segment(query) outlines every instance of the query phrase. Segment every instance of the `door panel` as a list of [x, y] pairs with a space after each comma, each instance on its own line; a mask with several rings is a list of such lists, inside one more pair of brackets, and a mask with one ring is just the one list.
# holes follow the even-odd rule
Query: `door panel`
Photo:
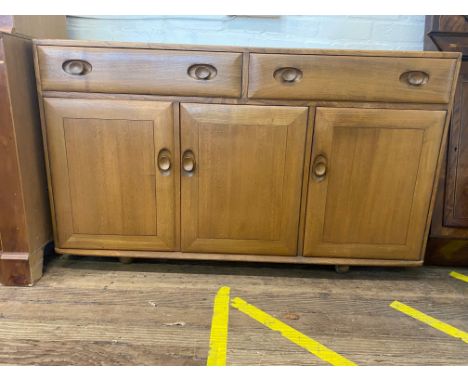
[[[317, 108], [312, 155], [312, 168], [308, 194], [304, 255], [309, 256], [396, 259], [416, 260], [420, 258], [428, 211], [446, 112], [435, 111]], [[320, 174], [320, 157], [326, 165], [325, 175]]]
[[444, 217], [444, 225], [453, 227], [468, 228], [468, 62], [464, 61], [462, 65], [457, 87], [450, 130], [448, 149]]
[[153, 127], [151, 121], [139, 121], [113, 120], [111, 128], [108, 121], [97, 119], [64, 119], [64, 129], [69, 173], [74, 232], [80, 234], [146, 235], [157, 235], [157, 221], [154, 177], [144, 175], [155, 174], [154, 157]]
[[174, 248], [175, 220], [175, 175], [172, 170], [160, 171], [157, 164], [158, 153], [164, 149], [174, 155], [173, 111], [170, 103], [126, 100], [86, 100], [45, 98], [45, 107], [48, 144], [59, 247], [66, 248], [85, 248], [170, 250]]
[[295, 255], [297, 248], [298, 226], [307, 119], [307, 108], [234, 105], [181, 104], [181, 128], [182, 150], [191, 150], [195, 158], [195, 170], [191, 173], [182, 171], [182, 247], [183, 251], [205, 252]]

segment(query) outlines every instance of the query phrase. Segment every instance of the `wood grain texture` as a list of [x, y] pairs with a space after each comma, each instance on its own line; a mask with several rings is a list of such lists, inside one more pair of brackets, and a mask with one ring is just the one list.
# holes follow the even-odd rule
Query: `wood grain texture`
[[[182, 168], [181, 193], [177, 190], [178, 184], [176, 179], [174, 195], [177, 200], [174, 205], [175, 243], [171, 250], [152, 252], [150, 248], [141, 247], [137, 249], [133, 247], [137, 241], [129, 240], [127, 248], [117, 247], [122, 244], [122, 237], [114, 236], [113, 248], [102, 244], [105, 239], [103, 233], [96, 236], [102, 245], [92, 247], [85, 244], [79, 234], [66, 245], [59, 245], [58, 250], [70, 253], [90, 254], [90, 250], [100, 248], [100, 254], [137, 257], [140, 253], [142, 257], [179, 258], [223, 258], [222, 252], [230, 253], [224, 257], [239, 260], [251, 255], [250, 261], [261, 260], [269, 261], [316, 262], [343, 264], [417, 265], [422, 263], [421, 251], [424, 247], [431, 212], [436, 169], [441, 164], [440, 145], [446, 132], [442, 125], [450, 106], [453, 87], [452, 79], [458, 69], [459, 55], [434, 52], [397, 52], [317, 50], [183, 46], [177, 45], [54, 41], [35, 41], [38, 52], [37, 65], [40, 92], [48, 101], [59, 98], [73, 103], [78, 98], [102, 102], [168, 102], [182, 105], [180, 120], [176, 110], [174, 116], [175, 127], [173, 135], [175, 142], [181, 141], [180, 151], [177, 155], [176, 166], [196, 166], [192, 176]], [[310, 150], [320, 136], [312, 138], [312, 126], [302, 134], [302, 145], [307, 142], [308, 147], [295, 150], [288, 144], [288, 149], [284, 148], [285, 132], [276, 133], [278, 129], [264, 129], [252, 112], [250, 121], [242, 115], [247, 110], [267, 108], [301, 109], [312, 108], [308, 115], [313, 115], [316, 107], [367, 109], [387, 115], [394, 113], [404, 115], [410, 110], [431, 110], [440, 117], [438, 132], [430, 125], [421, 138], [421, 124], [435, 122], [423, 118], [416, 129], [409, 127], [409, 121], [396, 118], [395, 123], [406, 127], [393, 132], [369, 126], [379, 133], [367, 134], [362, 131], [350, 134], [344, 129], [337, 133], [336, 149], [333, 153], [333, 159], [337, 152], [350, 152], [350, 145], [357, 140], [367, 148], [363, 153], [373, 153], [373, 144], [379, 141], [381, 135], [385, 153], [396, 154], [398, 158], [390, 164], [386, 154], [375, 154], [380, 167], [393, 166], [394, 171], [380, 184], [376, 174], [374, 183], [385, 189], [389, 189], [394, 198], [383, 200], [386, 192], [372, 200], [355, 216], [368, 215], [368, 223], [364, 219], [350, 230], [351, 224], [342, 221], [343, 226], [335, 231], [341, 234], [341, 243], [357, 242], [357, 246], [370, 246], [363, 252], [355, 253], [354, 257], [344, 258], [333, 252], [316, 258], [286, 257], [290, 255], [301, 255], [305, 232], [304, 223], [305, 207], [309, 208], [311, 200], [307, 200], [305, 190], [308, 180], [309, 167], [311, 159]], [[216, 56], [239, 55], [239, 76], [234, 82], [239, 90], [235, 96], [200, 94], [192, 91], [182, 94], [178, 92], [177, 85], [153, 92], [144, 88], [135, 87], [129, 82], [124, 90], [105, 88], [94, 90], [82, 81], [80, 90], [64, 83], [61, 91], [47, 90], [44, 84], [44, 63], [40, 60], [44, 51], [53, 52], [63, 64], [65, 52], [101, 52], [102, 57], [111, 52], [119, 52], [122, 63], [134, 53], [146, 57], [159, 54], [191, 56], [195, 55]], [[256, 80], [256, 75], [252, 69], [254, 56], [278, 58], [277, 66], [261, 73], [266, 82], [276, 81], [274, 74], [280, 68], [286, 80], [297, 81], [289, 85], [289, 90], [309, 79], [311, 70], [302, 68], [298, 71], [285, 70], [283, 64], [302, 56], [305, 62], [321, 62], [318, 68], [328, 74], [332, 67], [335, 73], [326, 76], [328, 84], [323, 83], [318, 89], [322, 92], [331, 91], [340, 84], [346, 99], [322, 96], [314, 99], [315, 83], [305, 89], [306, 99], [286, 95], [282, 87], [269, 99], [249, 99], [247, 92]], [[278, 219], [278, 211], [284, 213], [278, 205], [282, 179], [279, 169], [287, 167], [281, 163], [287, 158], [278, 154], [288, 150], [297, 151], [302, 158], [295, 161], [301, 167], [292, 169], [299, 172], [298, 187], [294, 196], [302, 208], [289, 213], [289, 219]], [[419, 231], [419, 251], [413, 251], [410, 257], [392, 255], [390, 250], [383, 254], [373, 252], [382, 248], [403, 247], [407, 237], [406, 226], [411, 226], [414, 208], [420, 213], [413, 232]], [[328, 210], [327, 220], [329, 239], [333, 239], [334, 225], [342, 211], [347, 217], [349, 209], [340, 202]], [[208, 62], [199, 62], [201, 72], [185, 68], [184, 75], [191, 80], [198, 75], [211, 78], [215, 66]], [[200, 122], [190, 120], [184, 132], [184, 106], [195, 102], [201, 110], [197, 118]], [[399, 209], [393, 209], [391, 221], [385, 221], [372, 207], [373, 203], [388, 205], [387, 211], [403, 200]], [[429, 77], [417, 76], [428, 82], [418, 87], [411, 87], [405, 81], [410, 78], [408, 71], [425, 72]], [[414, 146], [431, 147], [431, 155], [421, 154], [427, 161], [422, 162], [422, 173], [418, 173], [421, 162], [417, 163], [418, 152], [407, 142], [413, 142]], [[286, 248], [283, 239], [277, 240], [279, 232], [286, 237], [282, 224], [289, 226], [293, 220], [295, 229]], [[99, 72], [89, 71], [83, 78], [94, 73], [99, 73], [98, 83], [103, 77], [111, 83], [112, 73], [100, 66]], [[401, 196], [397, 194], [394, 187], [385, 187], [393, 176], [403, 191]], [[423, 190], [428, 198], [410, 197], [412, 187]], [[364, 174], [374, 178], [364, 157], [357, 168], [363, 166]], [[199, 248], [185, 246], [187, 237], [197, 238]], [[184, 215], [193, 220], [187, 225], [192, 232], [188, 237], [184, 230]], [[229, 130], [229, 145], [220, 138], [222, 129]], [[246, 200], [256, 200], [264, 191], [267, 196], [245, 208]], [[265, 117], [275, 127], [275, 112]], [[223, 110], [217, 113], [206, 112], [213, 117], [205, 118], [204, 114], [207, 109]], [[266, 186], [254, 189], [249, 178]], [[257, 248], [258, 241], [271, 244], [269, 248]], [[229, 194], [226, 190], [233, 190], [232, 183], [242, 191]], [[193, 183], [188, 195], [184, 186], [187, 181]], [[267, 148], [266, 155], [253, 155], [261, 149]], [[201, 175], [200, 169], [210, 168], [210, 173]], [[335, 189], [341, 191], [339, 198], [343, 197], [342, 187], [335, 185]], [[364, 228], [367, 224], [373, 227], [368, 233]], [[346, 161], [341, 174], [347, 174]], [[404, 166], [408, 167], [408, 177], [402, 170]], [[272, 246], [283, 246], [279, 253]], [[188, 133], [190, 145], [184, 145]], [[50, 70], [56, 74], [59, 65]], [[84, 56], [71, 58], [84, 61]], [[143, 223], [144, 230], [153, 228]], [[232, 146], [239, 147], [233, 155]], [[81, 249], [77, 249], [76, 243], [82, 243]], [[255, 157], [255, 162], [249, 161], [248, 157]], [[223, 208], [231, 202], [232, 208]], [[311, 170], [318, 171], [314, 163]], [[151, 214], [151, 206], [145, 213]], [[286, 136], [291, 133], [288, 126]], [[178, 228], [180, 216], [183, 220]], [[180, 197], [180, 207], [176, 206]], [[76, 70], [69, 66], [67, 70]], [[360, 204], [357, 197], [355, 204]], [[299, 75], [295, 80], [293, 74]], [[269, 168], [278, 169], [272, 172]], [[317, 83], [324, 79], [318, 78]], [[347, 88], [349, 82], [353, 85]], [[411, 240], [416, 241], [412, 235]]]
[[[32, 285], [33, 281], [31, 277], [31, 271], [29, 261], [29, 253], [25, 252], [0, 252], [0, 261], [1, 265], [0, 272], [0, 283], [6, 286], [25, 286]], [[42, 268], [40, 271], [40, 275], [42, 275]]]
[[468, 62], [464, 61], [461, 67], [452, 117], [449, 140], [447, 150], [447, 166], [445, 195], [444, 214], [444, 225], [451, 227], [468, 228], [468, 111]]
[[[441, 103], [449, 102], [450, 90], [456, 62], [451, 60], [437, 59], [400, 58], [396, 60], [391, 58], [373, 57], [348, 57], [295, 55], [257, 54], [251, 54], [250, 65], [249, 98], [285, 99], [342, 100], [371, 101], [406, 102]], [[296, 82], [288, 83], [274, 78], [273, 73], [280, 68], [291, 68], [300, 70], [303, 74], [302, 78]], [[424, 86], [412, 86], [399, 77], [410, 71], [421, 71], [429, 74], [429, 80]]]
[[342, 109], [317, 108], [312, 155], [312, 164], [320, 154], [328, 159], [328, 171], [323, 179], [312, 175], [309, 184], [304, 256], [344, 257], [369, 257], [373, 258], [418, 260], [422, 258], [421, 250], [432, 186], [445, 118], [445, 112]]
[[[399, 300], [463, 330], [467, 330], [467, 291], [464, 283], [449, 277], [447, 269], [432, 267], [413, 269], [379, 269], [357, 268], [346, 274], [336, 274], [332, 268], [318, 267], [205, 263], [195, 262], [154, 262], [142, 261], [126, 265], [111, 259], [101, 260], [89, 258], [61, 257], [52, 262], [35, 288], [0, 288], [0, 364], [31, 365], [205, 365], [208, 352], [213, 299], [220, 286], [230, 285], [232, 297], [240, 297], [361, 365], [467, 365], [466, 345], [401, 314], [388, 307], [393, 300]], [[236, 310], [231, 308], [227, 357], [227, 365], [323, 365], [320, 360]], [[170, 326], [175, 322], [183, 322], [184, 326]], [[456, 270], [466, 274], [466, 268]]]
[[[159, 51], [119, 49], [77, 48], [38, 46], [38, 53], [42, 85], [43, 90], [62, 90], [88, 92], [131, 93], [206, 96], [214, 96], [237, 97], [241, 96], [241, 77], [242, 53], [191, 52], [164, 50]], [[188, 72], [189, 68], [197, 64], [212, 65], [218, 73], [213, 78], [205, 80], [198, 80], [191, 77]], [[70, 75], [63, 70], [62, 65], [68, 60], [81, 60], [90, 64], [92, 68], [89, 73], [82, 75]]]
[[68, 174], [70, 181], [70, 195], [73, 219], [73, 232], [77, 234], [126, 235], [157, 235], [157, 222], [155, 178], [156, 174], [154, 141], [152, 121], [108, 120], [87, 118], [83, 119], [66, 118], [63, 125], [66, 149], [66, 158], [68, 162]]
[[5, 61], [5, 54], [4, 39], [0, 38], [0, 45], [0, 139], [2, 154], [2, 159], [0, 162], [0, 177], [2, 184], [0, 188], [0, 207], [1, 211], [0, 218], [1, 250], [5, 251], [20, 252], [24, 252], [28, 250], [27, 239], [27, 232], [24, 207], [22, 197], [22, 191], [19, 166], [16, 148], [16, 140], [14, 128], [9, 87], [8, 74]]
[[44, 160], [37, 93], [35, 86], [35, 80], [32, 62], [32, 41], [11, 35], [4, 35], [4, 42], [7, 53], [5, 58], [10, 88], [11, 108], [15, 133], [16, 148], [22, 186], [21, 195], [24, 204], [29, 246], [29, 252], [34, 253], [51, 240], [51, 227]]
[[452, 266], [468, 266], [468, 240], [460, 240], [449, 238], [441, 238], [429, 237], [426, 252], [425, 264], [445, 266], [449, 265]]
[[303, 176], [301, 194], [301, 205], [299, 222], [298, 243], [298, 256], [302, 258], [303, 257], [304, 243], [305, 228], [307, 205], [307, 200], [310, 170], [311, 162], [312, 140], [313, 140], [314, 124], [316, 108], [310, 106], [309, 110], [308, 123], [306, 137], [305, 141], [304, 164]]
[[56, 217], [58, 224], [58, 245], [71, 248], [95, 248], [172, 250], [175, 245], [175, 178], [179, 175], [174, 173], [174, 169], [163, 173], [157, 168], [157, 156], [161, 149], [168, 150], [173, 160], [178, 156], [174, 150], [173, 113], [172, 104], [140, 101], [105, 101], [46, 99], [45, 104], [49, 156], [54, 194]]
[[468, 33], [468, 22], [465, 16], [459, 15], [442, 15], [438, 16], [438, 26], [436, 30], [446, 32], [463, 32]]
[[424, 50], [439, 51], [457, 51], [466, 53], [468, 47], [466, 37], [464, 35], [468, 30], [468, 23], [463, 15], [432, 15], [430, 16], [426, 16], [425, 27], [425, 39]]
[[351, 266], [355, 265], [372, 266], [386, 266], [397, 267], [401, 266], [410, 267], [422, 266], [423, 260], [396, 260], [365, 258], [347, 258], [321, 257], [292, 256], [288, 255], [264, 255], [227, 253], [181, 252], [146, 251], [116, 250], [98, 250], [57, 248], [56, 246], [55, 251], [61, 254], [88, 256], [119, 257], [129, 257], [133, 259], [139, 258], [152, 259], [162, 259], [169, 260], [173, 259], [182, 260], [194, 260], [234, 261], [268, 263], [303, 264], [340, 265], [344, 265]]
[[393, 57], [438, 58], [443, 58], [456, 59], [460, 57], [459, 53], [449, 52], [402, 51], [388, 50], [373, 50], [341, 49], [309, 49], [287, 48], [259, 47], [248, 47], [230, 46], [208, 45], [170, 44], [135, 42], [116, 42], [89, 40], [70, 40], [48, 39], [37, 39], [34, 43], [38, 46], [85, 47], [110, 48], [141, 49], [153, 49], [174, 50], [193, 51], [230, 52], [241, 52], [299, 54], [322, 55], [347, 56]]
[[[172, 102], [201, 103], [220, 104], [236, 105], [241, 104], [279, 106], [328, 107], [368, 108], [371, 109], [408, 109], [408, 103], [369, 102], [351, 101], [322, 101], [277, 99], [273, 100], [263, 99], [232, 98], [218, 97], [201, 97], [179, 96], [166, 96], [138, 94], [130, 94], [90, 93], [54, 91], [41, 91], [42, 96], [46, 98], [58, 98], [73, 99], [77, 98], [86, 99], [123, 99], [146, 100]], [[411, 103], [411, 109], [418, 110], [448, 110], [448, 104], [433, 104]]]
[[197, 162], [194, 174], [182, 172], [182, 250], [192, 252], [213, 252], [292, 255], [296, 254], [301, 185], [307, 118], [307, 108], [187, 104], [181, 104], [181, 151], [192, 150]]
[[[431, 237], [436, 238], [456, 239], [468, 239], [468, 232], [462, 211], [457, 217], [457, 209], [464, 209], [464, 160], [464, 143], [461, 139], [464, 131], [464, 109], [462, 105], [465, 102], [463, 98], [465, 77], [466, 77], [466, 62], [462, 61], [461, 65], [460, 76], [455, 79], [458, 83], [453, 104], [453, 117], [450, 122], [448, 142], [444, 142], [443, 165], [437, 187], [437, 192], [431, 228]], [[468, 24], [463, 16], [451, 15], [443, 16], [437, 15], [432, 17], [432, 21], [429, 28], [431, 37], [439, 48], [443, 50], [467, 52], [467, 34], [465, 29]], [[428, 261], [432, 262], [432, 256], [435, 256], [434, 260], [436, 264], [442, 264], [443, 252], [441, 256], [436, 246], [428, 252]], [[448, 255], [446, 264], [450, 265], [452, 260]], [[442, 240], [435, 240], [436, 244]], [[460, 169], [458, 162], [460, 158]]]
[[42, 275], [43, 246], [51, 240], [51, 231], [47, 192], [38, 107], [32, 59], [32, 41], [25, 38], [8, 34], [0, 34], [0, 142], [2, 157], [0, 163], [0, 248], [1, 275], [2, 282], [8, 285], [31, 285]]

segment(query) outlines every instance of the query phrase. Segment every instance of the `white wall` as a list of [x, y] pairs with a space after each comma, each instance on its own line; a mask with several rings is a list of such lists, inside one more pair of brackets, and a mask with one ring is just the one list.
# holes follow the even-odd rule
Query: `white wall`
[[136, 16], [129, 17], [93, 16], [84, 17], [68, 16], [68, 29], [70, 38], [89, 40], [126, 41], [195, 44], [235, 45], [246, 46], [362, 49], [415, 50], [423, 50], [424, 16], [390, 16], [277, 16], [270, 17], [226, 16]]

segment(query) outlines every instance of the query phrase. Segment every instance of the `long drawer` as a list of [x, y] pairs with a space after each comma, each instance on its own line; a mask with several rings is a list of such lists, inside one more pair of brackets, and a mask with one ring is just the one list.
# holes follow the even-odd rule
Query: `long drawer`
[[239, 97], [241, 93], [242, 53], [164, 50], [69, 47], [38, 46], [38, 56], [41, 82], [43, 90], [140, 94], [228, 97]]
[[250, 98], [346, 101], [417, 102], [426, 103], [449, 103], [453, 74], [456, 67], [456, 60], [452, 59], [385, 57], [370, 57], [318, 55], [252, 54], [250, 58], [248, 94]]

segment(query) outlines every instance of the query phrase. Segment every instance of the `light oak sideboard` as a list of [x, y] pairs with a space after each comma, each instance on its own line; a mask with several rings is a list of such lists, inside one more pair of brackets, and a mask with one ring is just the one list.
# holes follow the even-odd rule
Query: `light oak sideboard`
[[65, 254], [178, 259], [204, 259], [348, 265], [392, 265], [413, 266], [422, 264], [434, 200], [434, 195], [461, 56], [446, 52], [409, 52], [281, 49], [37, 40], [35, 44], [35, 64], [40, 99], [56, 251]]

